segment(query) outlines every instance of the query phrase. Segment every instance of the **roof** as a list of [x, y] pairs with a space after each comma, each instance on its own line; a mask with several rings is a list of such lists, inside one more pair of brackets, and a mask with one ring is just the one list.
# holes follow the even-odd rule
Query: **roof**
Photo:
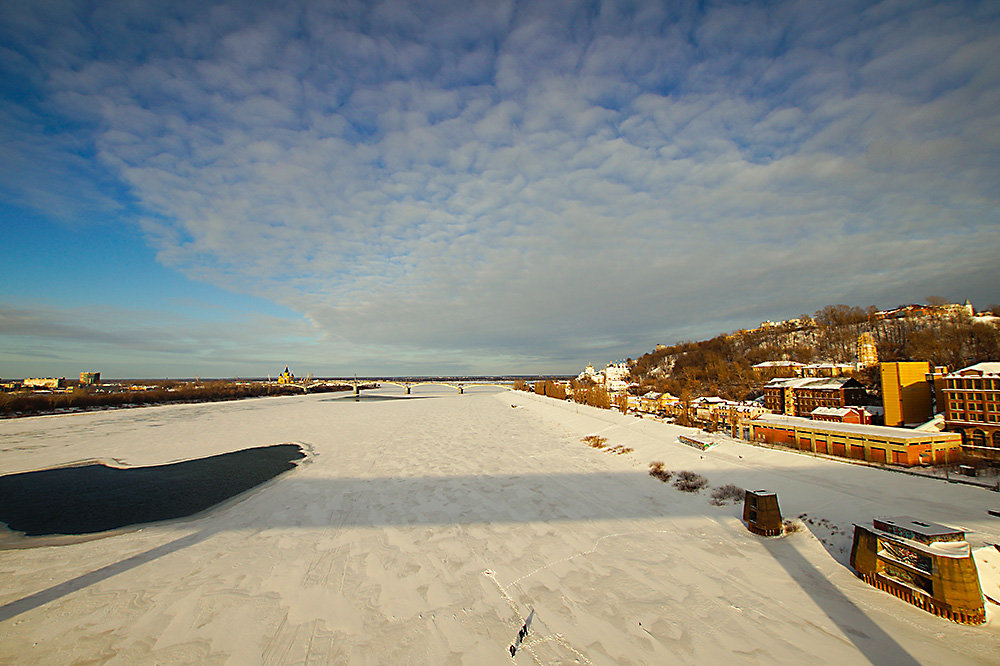
[[831, 378], [776, 378], [769, 381], [765, 386], [768, 387], [784, 387], [796, 389], [838, 389], [843, 388], [852, 384], [858, 387], [864, 387], [856, 380], [849, 377], [837, 377]]
[[942, 413], [937, 414], [931, 419], [925, 423], [915, 427], [915, 430], [927, 432], [939, 432], [944, 430], [945, 424], [945, 414]]
[[896, 427], [852, 424], [820, 421], [805, 418], [771, 414], [764, 414], [754, 419], [754, 423], [798, 428], [806, 430], [818, 431], [830, 433], [839, 433], [891, 438], [896, 439], [926, 441], [930, 439], [946, 436], [950, 439], [960, 438], [959, 433], [935, 433]]
[[818, 407], [812, 410], [811, 414], [831, 416], [845, 416], [851, 412], [856, 410], [860, 410], [866, 412], [871, 415], [881, 415], [885, 413], [883, 407], [867, 406], [846, 406], [844, 407]]
[[794, 361], [766, 361], [754, 365], [753, 368], [783, 367], [800, 367], [804, 364]]
[[957, 532], [963, 532], [961, 530], [940, 524], [927, 521], [922, 521], [910, 516], [902, 515], [903, 516], [881, 517], [875, 517], [876, 521], [882, 522], [926, 536], [939, 536], [955, 534]]
[[1000, 375], [1000, 362], [981, 362], [956, 371], [946, 376], [946, 378], [962, 377], [964, 373], [968, 372], [976, 374], [991, 375]]
[[855, 410], [851, 408], [847, 407], [841, 407], [837, 408], [831, 407], [817, 407], [809, 413], [814, 415], [831, 416], [836, 416], [843, 417]]

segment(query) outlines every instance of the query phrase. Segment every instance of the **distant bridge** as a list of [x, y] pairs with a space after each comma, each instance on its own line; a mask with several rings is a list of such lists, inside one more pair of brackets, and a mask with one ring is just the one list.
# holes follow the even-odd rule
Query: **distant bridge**
[[394, 379], [375, 379], [367, 378], [363, 380], [317, 380], [285, 383], [281, 385], [299, 388], [305, 393], [323, 388], [328, 389], [347, 386], [352, 389], [355, 396], [360, 395], [361, 389], [376, 389], [384, 385], [393, 385], [402, 388], [407, 395], [411, 394], [411, 389], [415, 387], [431, 385], [443, 386], [454, 389], [460, 394], [464, 394], [465, 389], [479, 387], [494, 387], [509, 390], [513, 390], [514, 381], [506, 382], [491, 382], [471, 381], [467, 382], [448, 380], [428, 380], [424, 379], [409, 381]]
[[[392, 380], [376, 380], [376, 385], [389, 384], [398, 386], [404, 389], [405, 394], [410, 394], [413, 387], [429, 385], [438, 385], [456, 389], [459, 394], [463, 394], [466, 388], [481, 387], [497, 387], [512, 391], [514, 382], [506, 383], [462, 382], [457, 382], [426, 380], [415, 381], [411, 382]], [[353, 384], [355, 395], [358, 395], [360, 388], [370, 388], [362, 383]]]

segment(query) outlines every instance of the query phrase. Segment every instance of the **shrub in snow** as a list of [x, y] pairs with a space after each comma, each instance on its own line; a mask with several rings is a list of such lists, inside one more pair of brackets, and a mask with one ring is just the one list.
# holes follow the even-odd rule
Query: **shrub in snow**
[[791, 520], [787, 519], [783, 521], [782, 527], [783, 529], [783, 534], [787, 534], [796, 532], [800, 531], [801, 527], [801, 523]]
[[742, 488], [733, 484], [727, 484], [722, 486], [717, 487], [712, 490], [710, 503], [717, 506], [723, 506], [730, 502], [735, 504], [743, 501], [746, 491]]
[[683, 492], [698, 492], [703, 488], [708, 485], [708, 479], [696, 473], [689, 471], [679, 471], [673, 483], [675, 488]]
[[663, 482], [668, 482], [671, 478], [673, 473], [671, 471], [663, 469], [663, 462], [657, 461], [649, 464], [650, 469], [649, 474]]

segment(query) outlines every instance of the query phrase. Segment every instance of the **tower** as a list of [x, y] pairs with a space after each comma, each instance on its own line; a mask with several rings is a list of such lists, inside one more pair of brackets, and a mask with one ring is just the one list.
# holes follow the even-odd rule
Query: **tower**
[[857, 343], [857, 348], [858, 368], [862, 369], [874, 366], [878, 364], [878, 355], [876, 342], [870, 332], [864, 332], [859, 337]]

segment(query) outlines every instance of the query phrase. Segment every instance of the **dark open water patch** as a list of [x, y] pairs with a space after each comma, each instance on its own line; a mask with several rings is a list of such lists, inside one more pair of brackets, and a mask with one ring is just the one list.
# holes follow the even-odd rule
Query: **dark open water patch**
[[57, 468], [0, 476], [0, 520], [11, 529], [29, 536], [90, 534], [136, 524], [180, 518], [197, 513], [254, 487], [296, 466], [296, 461], [306, 457], [301, 448], [293, 443], [254, 448], [188, 461], [157, 466], [121, 469], [95, 464]]

